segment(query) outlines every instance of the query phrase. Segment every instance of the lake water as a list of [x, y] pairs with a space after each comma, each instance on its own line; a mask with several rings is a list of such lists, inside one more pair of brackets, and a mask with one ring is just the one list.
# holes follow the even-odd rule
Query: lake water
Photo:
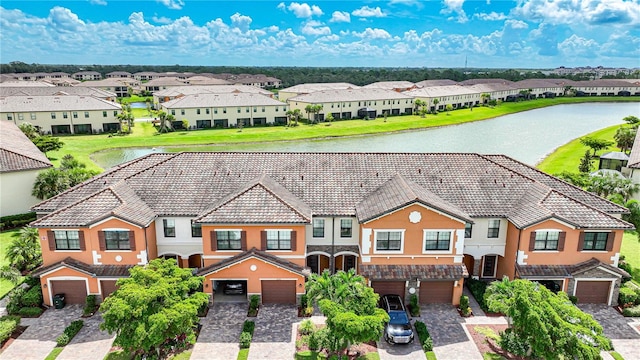
[[138, 108], [145, 109], [147, 108], [146, 102], [133, 102], [129, 104], [132, 109], [134, 108]]
[[92, 159], [105, 169], [153, 152], [210, 151], [290, 152], [470, 152], [486, 154], [504, 154], [530, 165], [534, 165], [555, 149], [571, 140], [602, 128], [623, 123], [622, 118], [631, 115], [640, 116], [640, 103], [589, 103], [583, 104], [560, 105], [503, 116], [494, 119], [444, 127], [389, 134], [360, 136], [323, 140], [312, 140], [250, 144], [151, 148], [137, 148], [114, 150], [93, 154]]

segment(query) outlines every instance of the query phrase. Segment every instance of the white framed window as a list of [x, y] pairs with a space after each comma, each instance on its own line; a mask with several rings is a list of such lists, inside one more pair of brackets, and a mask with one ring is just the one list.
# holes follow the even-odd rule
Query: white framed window
[[423, 229], [423, 253], [438, 252], [438, 253], [445, 252], [451, 252], [453, 248], [452, 244], [453, 236], [453, 230], [437, 229]]
[[380, 230], [374, 230], [375, 240], [374, 253], [403, 253], [404, 237], [405, 229], [382, 229]]
[[79, 232], [78, 230], [54, 230], [55, 246], [55, 250], [79, 250], [81, 249], [80, 245]]
[[352, 219], [341, 219], [340, 224], [340, 237], [343, 238], [348, 238], [352, 237]]
[[558, 250], [558, 245], [560, 232], [551, 230], [552, 231], [535, 231], [535, 245], [534, 250]]
[[325, 220], [323, 219], [313, 219], [313, 237], [316, 238], [323, 238], [324, 236], [325, 224]]
[[291, 250], [291, 230], [266, 230], [266, 250]]
[[497, 238], [499, 237], [500, 223], [500, 219], [490, 219], [489, 222], [487, 237], [490, 238]]
[[215, 230], [217, 245], [217, 250], [242, 250], [241, 230]]

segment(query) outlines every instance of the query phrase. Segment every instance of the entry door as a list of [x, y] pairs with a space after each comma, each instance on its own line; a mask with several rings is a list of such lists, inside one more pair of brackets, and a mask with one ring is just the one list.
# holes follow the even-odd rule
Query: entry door
[[489, 278], [495, 278], [496, 274], [497, 256], [498, 255], [485, 255], [484, 258], [483, 266], [482, 277]]
[[316, 255], [311, 255], [307, 257], [307, 265], [313, 273], [319, 274], [318, 264], [319, 265], [318, 257], [320, 256]]
[[351, 269], [355, 269], [356, 265], [356, 257], [353, 255], [345, 255], [344, 258], [344, 271], [347, 271]]

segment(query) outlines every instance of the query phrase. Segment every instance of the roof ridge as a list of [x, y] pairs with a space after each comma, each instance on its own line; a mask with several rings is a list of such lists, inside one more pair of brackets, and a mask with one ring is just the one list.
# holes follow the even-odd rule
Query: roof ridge
[[[624, 220], [617, 218], [612, 215], [598, 209], [594, 207], [584, 203], [568, 195], [562, 193], [554, 189], [552, 189], [547, 195], [543, 201], [547, 200], [549, 196], [553, 193], [558, 194], [558, 195], [570, 200], [583, 206], [591, 210], [606, 216], [610, 218], [628, 225], [635, 227], [635, 226]], [[552, 211], [555, 217], [557, 215]]]
[[[285, 205], [291, 210], [297, 214], [301, 217], [306, 219], [308, 217], [299, 211], [292, 205], [283, 198], [275, 193], [272, 189], [268, 188], [266, 185], [262, 183], [262, 181], [265, 177], [270, 179], [276, 183], [277, 183], [275, 180], [263, 173], [263, 174], [259, 183], [264, 189], [278, 199], [279, 201]], [[283, 186], [278, 183], [278, 185], [282, 186], [284, 190], [288, 191], [291, 195], [296, 196], [287, 189]], [[304, 200], [300, 199], [300, 200], [304, 202]]]
[[90, 195], [83, 198], [79, 200], [62, 207], [34, 221], [34, 222], [38, 222], [47, 219], [81, 203], [88, 201], [90, 199], [94, 198], [100, 194], [108, 191], [112, 193], [118, 200], [122, 205], [122, 201], [120, 198], [110, 187], [106, 187], [99, 190]]
[[0, 147], [0, 150], [3, 150], [19, 156], [22, 156], [29, 159], [42, 163], [46, 165], [53, 166], [51, 163], [47, 164], [47, 163], [41, 160], [34, 158], [36, 157], [31, 156], [8, 149], [9, 148]]

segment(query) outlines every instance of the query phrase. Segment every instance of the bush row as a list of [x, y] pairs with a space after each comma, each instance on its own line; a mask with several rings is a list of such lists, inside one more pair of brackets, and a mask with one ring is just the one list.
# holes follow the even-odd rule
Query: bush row
[[485, 282], [471, 278], [465, 279], [465, 283], [484, 312], [488, 312], [488, 307], [485, 302], [484, 295], [486, 291], [487, 284]]
[[243, 328], [240, 337], [240, 348], [249, 348], [252, 340], [252, 336], [255, 328], [255, 323], [252, 321], [246, 320], [243, 325]]
[[75, 320], [70, 325], [66, 327], [62, 335], [59, 336], [56, 340], [57, 346], [62, 347], [67, 345], [76, 335], [80, 331], [84, 324], [83, 320]]
[[636, 306], [624, 308], [622, 313], [623, 313], [624, 316], [631, 317], [640, 317], [640, 305], [636, 305]]
[[[29, 317], [33, 317], [38, 316], [42, 313], [42, 309], [40, 307], [43, 301], [42, 291], [39, 284], [28, 288], [21, 286], [16, 288], [9, 294], [6, 306], [7, 312], [11, 315], [17, 315]], [[30, 279], [27, 283], [31, 283]]]
[[620, 288], [618, 302], [620, 306], [625, 307], [631, 307], [634, 305], [640, 305], [640, 289], [636, 287], [629, 282], [627, 282]]
[[415, 321], [415, 328], [420, 342], [422, 347], [425, 352], [432, 351], [433, 349], [433, 341], [431, 337], [425, 324], [420, 321]]
[[10, 336], [16, 329], [20, 322], [20, 317], [8, 315], [0, 317], [0, 344], [7, 340]]
[[0, 217], [0, 229], [2, 231], [24, 226], [25, 225], [35, 220], [36, 220], [36, 212], [30, 212], [24, 214], [12, 215]]

